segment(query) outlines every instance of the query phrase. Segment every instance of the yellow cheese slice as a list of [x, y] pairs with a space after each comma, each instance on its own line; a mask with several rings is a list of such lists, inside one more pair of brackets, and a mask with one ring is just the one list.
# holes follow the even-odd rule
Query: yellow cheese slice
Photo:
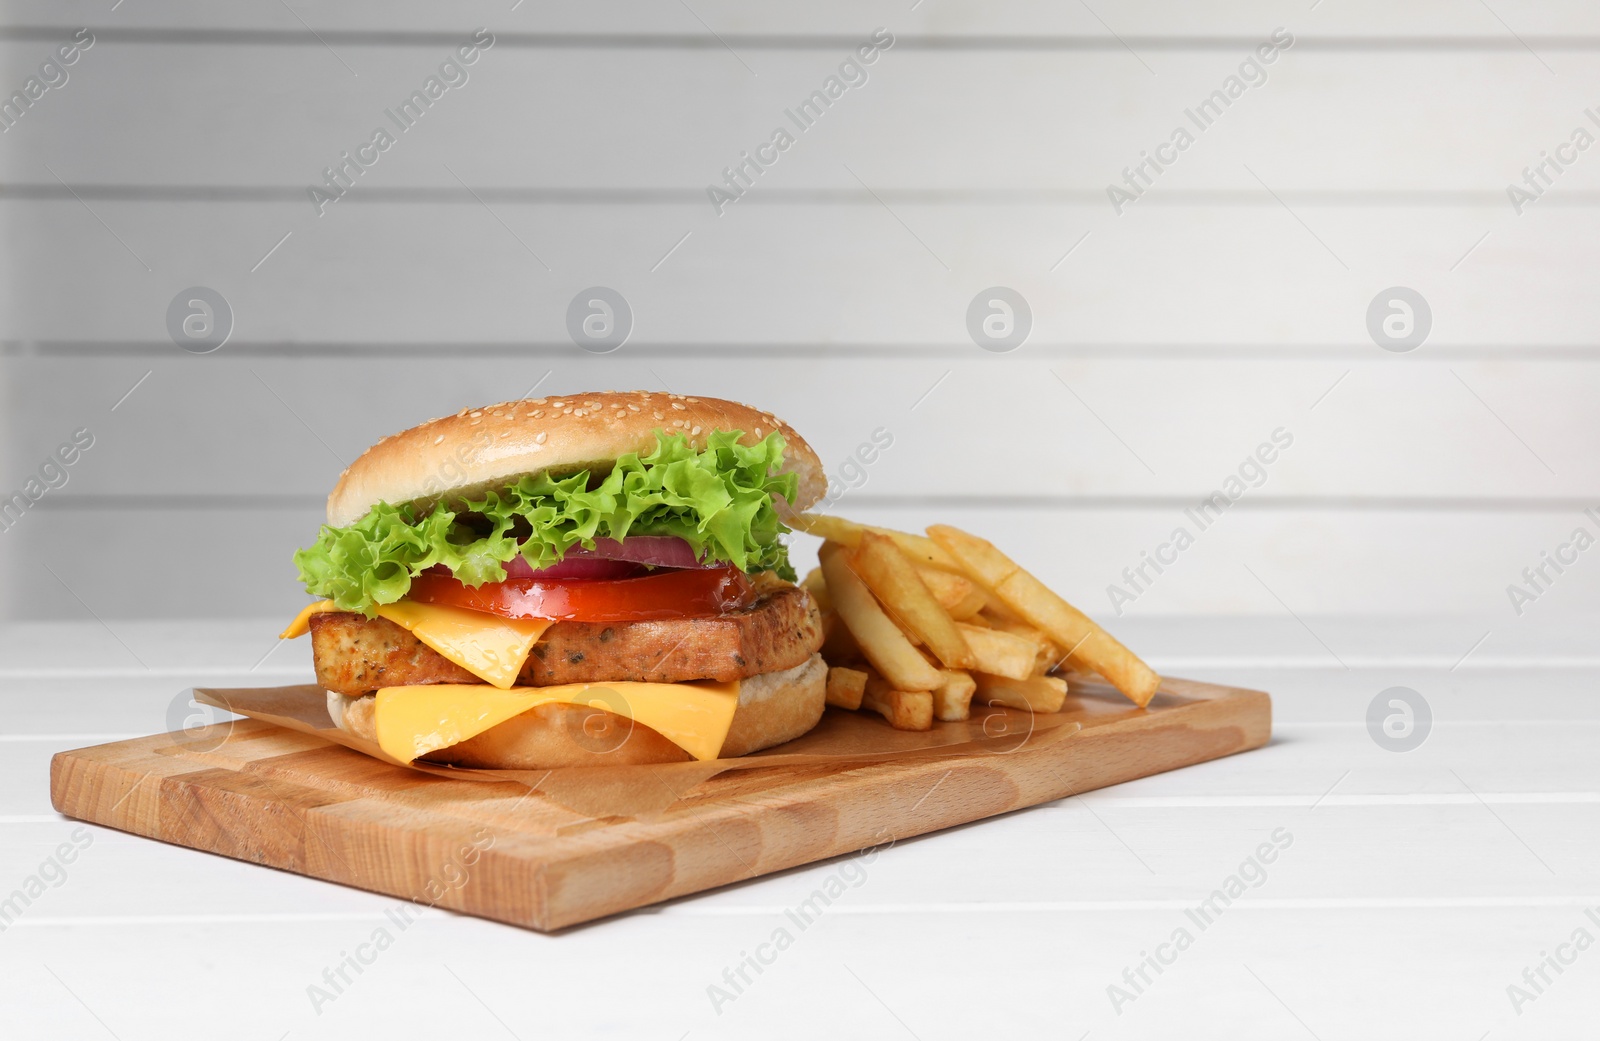
[[309, 619], [316, 614], [340, 610], [331, 599], [312, 603], [301, 610], [284, 631], [280, 633], [279, 639], [294, 639], [306, 634], [309, 630]]
[[375, 722], [379, 743], [385, 753], [405, 763], [474, 737], [496, 725], [540, 705], [553, 702], [588, 705], [628, 717], [659, 733], [700, 761], [715, 758], [722, 748], [738, 705], [740, 681], [727, 682], [661, 683], [632, 682], [586, 683], [502, 689], [480, 685], [439, 684], [380, 688], [376, 693]]
[[512, 619], [456, 607], [401, 601], [377, 606], [379, 616], [406, 628], [422, 642], [446, 658], [487, 682], [503, 689], [512, 687], [532, 647], [554, 622], [550, 619]]
[[[378, 615], [407, 629], [428, 647], [486, 682], [503, 689], [513, 686], [533, 646], [554, 622], [550, 619], [510, 619], [482, 612], [447, 606], [401, 601], [376, 607]], [[330, 600], [307, 605], [279, 637], [284, 639], [295, 638], [308, 631], [312, 614], [340, 610]]]

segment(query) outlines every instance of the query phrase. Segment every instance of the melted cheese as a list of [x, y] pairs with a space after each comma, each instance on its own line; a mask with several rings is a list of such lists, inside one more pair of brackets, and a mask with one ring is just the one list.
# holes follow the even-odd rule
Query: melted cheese
[[379, 743], [385, 753], [407, 763], [436, 750], [458, 744], [539, 705], [554, 702], [588, 705], [628, 717], [659, 733], [700, 761], [715, 758], [722, 748], [739, 702], [739, 681], [728, 683], [655, 683], [633, 682], [587, 683], [501, 689], [479, 685], [424, 685], [381, 688], [376, 692], [375, 721]]
[[379, 616], [404, 627], [426, 645], [486, 682], [503, 689], [512, 687], [534, 644], [554, 622], [550, 619], [511, 619], [461, 608], [402, 601], [377, 607]]
[[[511, 619], [455, 607], [402, 601], [377, 607], [378, 616], [400, 625], [437, 653], [493, 686], [505, 689], [513, 686], [534, 644], [554, 622], [549, 619]], [[309, 630], [309, 619], [314, 614], [340, 610], [331, 600], [307, 605], [279, 637], [285, 639], [296, 638]]]
[[312, 603], [303, 608], [285, 629], [279, 634], [279, 639], [294, 639], [306, 634], [309, 630], [309, 620], [313, 615], [328, 612], [335, 612], [340, 609], [330, 599]]

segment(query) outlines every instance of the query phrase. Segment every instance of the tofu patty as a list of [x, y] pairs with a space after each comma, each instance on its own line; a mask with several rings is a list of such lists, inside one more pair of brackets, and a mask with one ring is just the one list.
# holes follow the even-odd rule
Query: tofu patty
[[[630, 622], [557, 622], [534, 646], [518, 677], [518, 685], [542, 686], [576, 682], [730, 680], [797, 667], [820, 649], [824, 638], [817, 605], [803, 588], [787, 585], [764, 596], [748, 608], [714, 617]], [[383, 618], [369, 619], [358, 613], [329, 612], [312, 616], [310, 623], [317, 681], [328, 690], [355, 696], [384, 686], [483, 682], [424, 644], [404, 628]]]

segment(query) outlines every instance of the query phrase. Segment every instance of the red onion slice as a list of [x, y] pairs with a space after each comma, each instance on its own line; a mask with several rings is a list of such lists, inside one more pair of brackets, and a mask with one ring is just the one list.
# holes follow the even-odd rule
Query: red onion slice
[[596, 539], [593, 552], [577, 546], [568, 551], [566, 559], [577, 557], [597, 557], [614, 560], [623, 560], [658, 567], [687, 568], [700, 568], [714, 566], [697, 558], [693, 549], [687, 541], [674, 536], [630, 536], [621, 541], [604, 538]]
[[544, 569], [534, 569], [519, 555], [504, 565], [508, 579], [555, 578], [612, 579], [633, 577], [643, 572], [643, 566], [688, 569], [697, 569], [712, 566], [697, 559], [690, 544], [682, 539], [670, 536], [632, 536], [620, 541], [604, 538], [596, 539], [594, 551], [575, 546], [569, 549], [561, 562]]
[[580, 557], [569, 551], [567, 557], [560, 562], [547, 568], [535, 570], [519, 555], [504, 564], [508, 579], [544, 578], [549, 579], [619, 579], [635, 577], [645, 571], [644, 565], [629, 561], [608, 559], [594, 556]]

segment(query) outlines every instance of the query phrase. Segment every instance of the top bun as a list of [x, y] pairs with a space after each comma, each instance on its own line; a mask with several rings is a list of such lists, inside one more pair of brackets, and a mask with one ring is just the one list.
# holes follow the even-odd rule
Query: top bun
[[635, 391], [584, 393], [508, 402], [458, 412], [380, 439], [344, 471], [327, 501], [328, 524], [339, 528], [357, 521], [379, 503], [426, 505], [444, 496], [476, 495], [528, 475], [549, 471], [558, 475], [593, 468], [607, 469], [617, 457], [632, 452], [645, 454], [656, 446], [655, 430], [683, 434], [694, 449], [703, 449], [712, 431], [743, 431], [741, 443], [751, 446], [775, 430], [787, 440], [784, 471], [798, 475], [796, 500], [788, 506], [800, 511], [819, 500], [826, 491], [826, 474], [813, 449], [790, 427], [772, 415], [732, 401], [659, 392]]

